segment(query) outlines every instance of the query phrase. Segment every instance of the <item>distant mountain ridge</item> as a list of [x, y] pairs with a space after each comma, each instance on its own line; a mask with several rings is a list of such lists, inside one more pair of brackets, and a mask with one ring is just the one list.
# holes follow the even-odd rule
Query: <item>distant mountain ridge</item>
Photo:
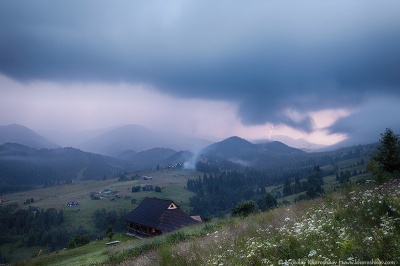
[[151, 148], [151, 145], [158, 145], [155, 143], [151, 143], [152, 139], [155, 139], [156, 137], [153, 132], [144, 127], [137, 125], [129, 125], [113, 129], [112, 129], [94, 138], [87, 141], [79, 146], [84, 150], [97, 153], [106, 155], [117, 156], [123, 152], [127, 150], [133, 150], [138, 151], [145, 150]]
[[[302, 151], [278, 142], [252, 143], [242, 138], [235, 136], [231, 137], [219, 142], [211, 144], [207, 141], [196, 139], [182, 138], [155, 133], [144, 127], [137, 125], [126, 125], [105, 130], [97, 136], [88, 140], [83, 144], [76, 147], [84, 151], [86, 151], [122, 159], [127, 162], [132, 170], [138, 170], [153, 169], [159, 164], [166, 165], [170, 164], [183, 163], [186, 165], [192, 165], [193, 170], [199, 155], [203, 158], [217, 157], [229, 161], [243, 163], [250, 165], [259, 165], [271, 161], [269, 157], [283, 156], [290, 153], [298, 153]], [[15, 125], [11, 125], [7, 128], [14, 128], [14, 132], [19, 132], [12, 138], [9, 137], [10, 134], [2, 134], [4, 140], [17, 140], [14, 142], [38, 149], [45, 148], [53, 149], [59, 147], [26, 127]], [[179, 147], [187, 147], [187, 142], [195, 146], [204, 148], [195, 153], [187, 152], [183, 152]], [[36, 141], [31, 141], [27, 143], [26, 138], [18, 137], [15, 136], [29, 136]], [[180, 155], [178, 155], [176, 150], [181, 150]], [[174, 149], [174, 145], [179, 149]]]
[[78, 149], [73, 148], [37, 149], [28, 147], [21, 144], [11, 143], [0, 144], [0, 193], [10, 191], [25, 189], [29, 189], [46, 185], [53, 185], [80, 180], [100, 180], [106, 178], [110, 178], [116, 174], [130, 169], [128, 164], [123, 160], [91, 153], [84, 152]]
[[277, 141], [254, 144], [240, 137], [235, 136], [213, 144], [203, 149], [200, 155], [202, 161], [208, 161], [206, 160], [214, 161], [216, 160], [220, 163], [226, 164], [227, 162], [244, 166], [253, 167], [261, 169], [266, 169], [273, 166], [274, 164], [283, 165], [288, 162], [283, 159], [290, 157], [292, 161], [296, 161], [297, 164], [304, 156], [305, 152], [299, 149], [295, 149]]
[[[3, 143], [0, 147], [0, 192], [31, 188], [39, 186], [59, 184], [70, 180], [97, 180], [111, 177], [118, 173], [126, 171], [138, 171], [155, 169], [159, 166], [164, 167], [178, 165], [188, 169], [197, 169], [198, 163], [202, 164], [203, 169], [218, 169], [222, 170], [233, 169], [241, 171], [250, 168], [265, 170], [269, 172], [279, 169], [303, 168], [321, 164], [327, 160], [333, 160], [337, 152], [323, 153], [308, 153], [277, 141], [258, 143], [253, 143], [239, 137], [234, 136], [207, 146], [198, 152], [178, 151], [169, 147], [157, 147], [146, 149], [146, 145], [156, 146], [158, 144], [151, 142], [155, 135], [144, 127], [130, 125], [126, 128], [118, 128], [100, 136], [92, 144], [104, 142], [100, 148], [113, 148], [115, 153], [119, 152], [117, 156], [112, 157], [83, 151], [76, 148], [43, 148], [43, 144], [36, 148], [29, 147], [20, 143]], [[35, 137], [33, 143], [39, 143], [43, 138], [21, 126], [15, 125], [17, 132], [27, 132]], [[142, 145], [143, 150], [129, 149], [134, 144]], [[128, 144], [128, 143], [131, 137], [132, 143]], [[141, 133], [138, 137], [135, 133]], [[111, 142], [118, 139], [118, 142]]]
[[272, 142], [268, 142], [256, 144], [265, 150], [272, 152], [279, 153], [303, 153], [304, 151], [300, 149], [295, 148], [285, 144], [279, 141], [270, 141]]
[[204, 155], [208, 155], [226, 157], [236, 157], [241, 156], [248, 153], [255, 152], [259, 151], [259, 147], [242, 138], [235, 136], [228, 138], [224, 140], [213, 144], [203, 149], [201, 153]]
[[329, 146], [320, 144], [313, 143], [301, 138], [299, 139], [294, 139], [287, 136], [279, 135], [275, 135], [277, 136], [272, 136], [272, 141], [279, 141], [291, 147], [299, 149], [306, 151], [318, 151], [322, 149], [329, 149]]
[[0, 126], [0, 145], [6, 143], [18, 143], [32, 148], [41, 149], [45, 148], [50, 149], [57, 148], [59, 146], [28, 128], [24, 126], [16, 124], [13, 124], [5, 126]]
[[[287, 146], [306, 151], [310, 152], [311, 151], [328, 150], [330, 146], [326, 145], [318, 144], [310, 142], [302, 138], [298, 139], [296, 139], [283, 135], [274, 135], [267, 141], [270, 142], [277, 141], [286, 144]], [[266, 140], [256, 140], [255, 143], [262, 143], [266, 142]]]
[[127, 125], [112, 129], [78, 146], [83, 150], [97, 153], [112, 156], [118, 156], [128, 150], [132, 150], [136, 152], [144, 151], [153, 148], [168, 148], [176, 150], [183, 150], [200, 149], [205, 147], [211, 143], [210, 141], [195, 138], [191, 138], [180, 136], [176, 136], [159, 133], [154, 132], [140, 125]]
[[268, 152], [285, 154], [286, 153], [303, 153], [302, 150], [290, 147], [283, 143], [276, 141], [260, 143], [255, 144], [237, 136], [233, 136], [224, 140], [220, 142], [215, 143], [203, 149], [202, 154], [206, 154], [216, 156], [230, 157], [237, 156], [242, 156], [248, 154], [254, 154]]
[[159, 164], [178, 152], [174, 150], [169, 148], [154, 148], [147, 150], [136, 153], [131, 151], [132, 152], [125, 152], [119, 157], [129, 162], [135, 170], [140, 170], [155, 169], [157, 164]]

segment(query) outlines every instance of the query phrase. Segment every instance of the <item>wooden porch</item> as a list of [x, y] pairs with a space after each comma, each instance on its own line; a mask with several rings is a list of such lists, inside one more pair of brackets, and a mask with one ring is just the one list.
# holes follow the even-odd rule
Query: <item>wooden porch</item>
[[137, 237], [143, 238], [144, 237], [151, 237], [159, 235], [163, 234], [162, 233], [161, 231], [155, 228], [148, 227], [141, 225], [132, 223], [128, 223], [127, 228], [127, 234], [130, 235]]

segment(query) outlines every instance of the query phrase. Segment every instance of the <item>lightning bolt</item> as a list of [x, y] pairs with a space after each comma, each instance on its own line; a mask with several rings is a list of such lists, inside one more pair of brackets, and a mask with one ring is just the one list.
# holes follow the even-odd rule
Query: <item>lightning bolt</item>
[[274, 130], [274, 126], [271, 126], [270, 131], [269, 129], [268, 139], [271, 140], [272, 130], [273, 128]]

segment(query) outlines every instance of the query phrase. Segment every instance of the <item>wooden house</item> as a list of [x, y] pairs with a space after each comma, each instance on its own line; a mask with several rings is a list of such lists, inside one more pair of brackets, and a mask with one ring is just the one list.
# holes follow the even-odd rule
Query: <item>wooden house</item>
[[80, 204], [76, 201], [71, 201], [69, 202], [68, 202], [67, 206], [70, 207], [76, 207]]
[[125, 216], [125, 220], [127, 225], [128, 234], [143, 236], [152, 236], [159, 235], [177, 230], [183, 227], [199, 223], [199, 222], [188, 215], [179, 208], [172, 200], [168, 200], [153, 198], [145, 198], [139, 205], [139, 206]]

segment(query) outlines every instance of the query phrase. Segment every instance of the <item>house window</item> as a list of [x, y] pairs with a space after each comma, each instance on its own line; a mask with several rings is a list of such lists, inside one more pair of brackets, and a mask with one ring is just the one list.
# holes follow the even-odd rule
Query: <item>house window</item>
[[171, 203], [168, 208], [169, 209], [177, 209], [177, 206], [173, 203]]

